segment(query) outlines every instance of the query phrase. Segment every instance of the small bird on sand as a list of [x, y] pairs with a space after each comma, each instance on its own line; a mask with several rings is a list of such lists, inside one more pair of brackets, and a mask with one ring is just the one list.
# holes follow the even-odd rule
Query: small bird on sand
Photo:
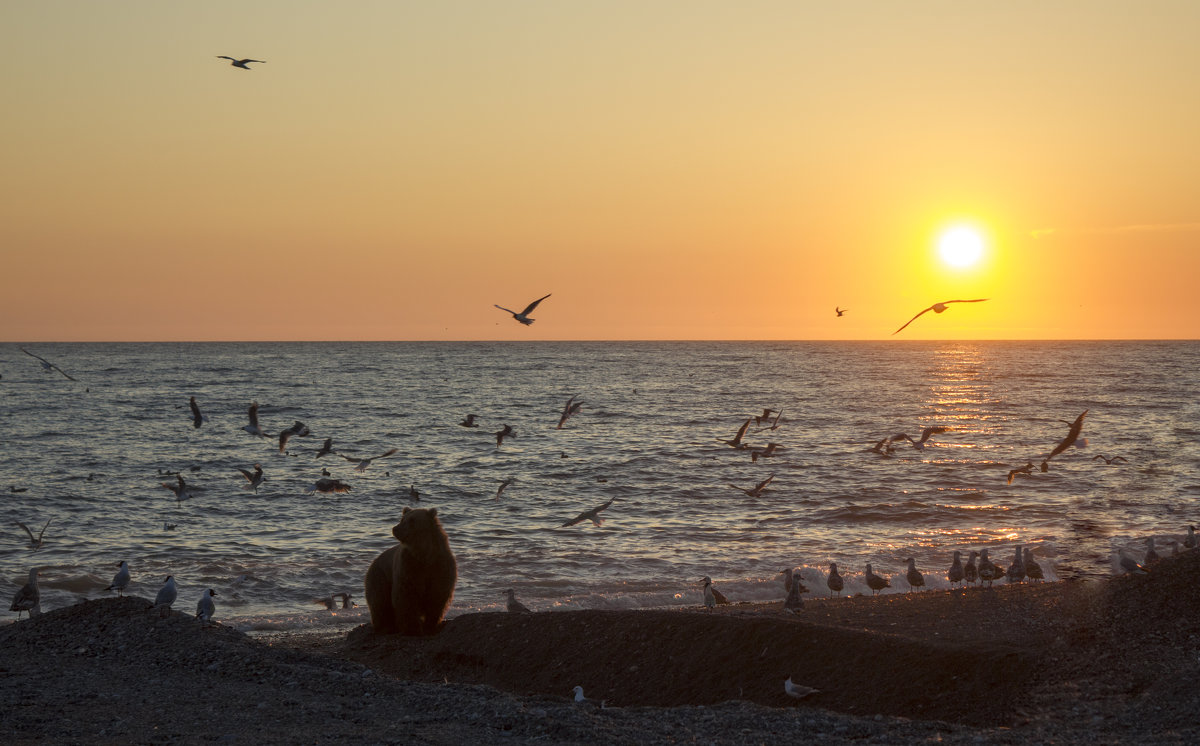
[[467, 414], [465, 420], [459, 423], [460, 426], [471, 428], [480, 427], [475, 421], [477, 414]]
[[27, 525], [20, 521], [14, 521], [14, 524], [22, 528], [28, 535], [30, 547], [35, 551], [43, 547], [44, 539], [44, 535], [47, 528], [52, 519], [48, 519], [36, 537], [33, 534]]
[[959, 300], [952, 300], [936, 303], [918, 313], [893, 333], [893, 335], [897, 334], [922, 315], [931, 310], [938, 314], [940, 314], [947, 310], [948, 304], [955, 303], [969, 303], [982, 302], [990, 299], [983, 299]]
[[367, 458], [360, 458], [343, 454], [339, 454], [346, 460], [356, 464], [355, 471], [365, 471], [372, 463], [375, 460], [386, 458], [398, 452], [399, 448], [392, 448], [378, 456]]
[[1031, 549], [1026, 546], [1023, 550], [1023, 562], [1025, 567], [1026, 577], [1035, 582], [1044, 580], [1044, 575], [1042, 567], [1033, 558]]
[[269, 434], [262, 430], [259, 425], [258, 414], [259, 404], [255, 401], [250, 404], [248, 411], [249, 424], [241, 428], [252, 435], [265, 438], [270, 437]]
[[773, 480], [775, 475], [771, 474], [765, 479], [758, 483], [752, 488], [747, 489], [732, 484], [728, 485], [746, 494], [747, 496], [755, 498], [761, 497], [766, 490], [768, 486]]
[[196, 618], [201, 621], [203, 626], [209, 626], [215, 613], [215, 604], [212, 597], [218, 594], [210, 588], [203, 592], [197, 604]]
[[244, 476], [248, 483], [247, 489], [252, 489], [257, 495], [257, 489], [260, 484], [266, 480], [261, 465], [256, 463], [254, 466], [254, 473], [238, 467], [238, 471]]
[[803, 585], [800, 575], [795, 573], [791, 578], [791, 586], [784, 602], [784, 610], [793, 613], [798, 613], [803, 607], [802, 593], [808, 589]]
[[177, 483], [166, 482], [160, 483], [162, 487], [170, 490], [175, 494], [177, 501], [182, 501], [192, 497], [182, 476], [177, 474]]
[[513, 613], [531, 613], [530, 609], [529, 609], [516, 599], [514, 589], [510, 588], [505, 591], [507, 598], [507, 602], [506, 607], [508, 612]]
[[248, 63], [258, 63], [265, 64], [265, 61], [247, 58], [243, 59], [236, 59], [229, 56], [221, 55], [215, 57], [222, 59], [226, 59], [231, 61], [231, 66], [237, 67], [243, 69], [250, 70]]
[[988, 556], [988, 550], [985, 548], [980, 551], [978, 574], [981, 581], [986, 582], [990, 588], [993, 581], [999, 579], [1004, 576], [1004, 572], [992, 563]]
[[[596, 706], [596, 702], [593, 700], [585, 697], [584, 692], [582, 687], [577, 685], [573, 689], [574, 695], [573, 699], [576, 704], [584, 705], [583, 704]], [[601, 701], [599, 705], [602, 709], [605, 705], [605, 701]]]
[[830, 571], [826, 581], [827, 586], [831, 592], [831, 596], [835, 594], [839, 595], [844, 587], [844, 581], [838, 572], [837, 563], [830, 563], [829, 567]]
[[703, 593], [703, 602], [705, 607], [711, 610], [716, 607], [716, 601], [715, 596], [712, 590], [712, 582], [710, 577], [706, 576], [702, 579]]
[[742, 440], [753, 418], [748, 418], [741, 426], [738, 430], [734, 438], [730, 440], [722, 441], [726, 444], [736, 449], [744, 449], [748, 447]]
[[1015, 549], [1013, 561], [1008, 568], [1007, 573], [1007, 581], [1010, 583], [1022, 582], [1026, 575], [1026, 569], [1024, 565], [1022, 545], [1017, 545]]
[[504, 307], [494, 304], [494, 306], [511, 314], [513, 318], [522, 324], [527, 326], [532, 324], [536, 320], [528, 316], [533, 312], [540, 303], [551, 295], [548, 294], [532, 302], [520, 312], [516, 312]]
[[177, 585], [172, 575], [166, 577], [163, 585], [157, 593], [152, 607], [160, 609], [160, 615], [170, 612], [170, 608], [177, 598]]
[[501, 445], [505, 437], [515, 437], [515, 430], [509, 425], [504, 423], [502, 430], [496, 432], [495, 434], [498, 448]]
[[579, 412], [584, 403], [580, 402], [575, 402], [575, 398], [579, 395], [575, 395], [567, 400], [562, 412], [556, 429], [561, 429], [565, 423], [570, 417]]
[[38, 585], [38, 576], [39, 572], [37, 568], [29, 569], [28, 582], [16, 591], [9, 609], [18, 613], [19, 620], [21, 612], [27, 612], [31, 618], [40, 605], [40, 591]]
[[906, 560], [908, 567], [906, 574], [906, 579], [910, 587], [910, 592], [925, 585], [922, 573], [915, 567], [915, 559], [910, 557]]
[[193, 424], [194, 428], [199, 429], [204, 422], [208, 421], [207, 416], [203, 415], [201, 412], [194, 396], [189, 397], [189, 405], [193, 418]]
[[963, 566], [961, 560], [961, 552], [956, 550], [953, 554], [952, 564], [948, 572], [947, 577], [952, 589], [955, 584], [963, 582], [965, 576]]
[[574, 518], [562, 524], [562, 527], [572, 526], [586, 520], [590, 520], [594, 526], [600, 527], [603, 523], [604, 519], [599, 517], [599, 513], [607, 509], [614, 502], [615, 497], [603, 504], [585, 511]]
[[973, 550], [970, 553], [968, 562], [964, 569], [964, 582], [974, 585], [978, 582], [978, 572], [976, 564], [976, 560], [979, 553]]
[[123, 591], [128, 585], [131, 579], [131, 575], [128, 562], [123, 560], [119, 564], [119, 569], [114, 576], [111, 585], [105, 590], [116, 590], [119, 596], [123, 595]]
[[342, 494], [351, 491], [352, 487], [348, 484], [337, 479], [329, 478], [321, 478], [309, 487], [309, 492], [332, 493]]
[[798, 699], [806, 697], [810, 695], [819, 693], [819, 690], [811, 687], [795, 684], [789, 676], [785, 681], [785, 691], [787, 695]]
[[866, 584], [872, 590], [873, 596], [885, 588], [890, 587], [890, 581], [874, 573], [871, 564], [867, 562], [866, 566], [865, 579]]

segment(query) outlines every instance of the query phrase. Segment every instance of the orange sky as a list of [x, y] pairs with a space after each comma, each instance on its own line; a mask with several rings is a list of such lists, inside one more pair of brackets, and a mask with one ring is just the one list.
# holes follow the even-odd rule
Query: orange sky
[[[1192, 2], [621, 2], [355, 2], [248, 2], [19, 3], [6, 8], [0, 34], [6, 53], [0, 229], [5, 281], [0, 300], [0, 340], [881, 339], [935, 300], [986, 297], [992, 300], [922, 317], [896, 339], [1087, 338], [1200, 338], [1200, 95], [1199, 4]], [[935, 254], [939, 231], [962, 220], [978, 226], [988, 243], [984, 262], [952, 271]], [[520, 326], [492, 304], [518, 308], [549, 292], [531, 327]], [[221, 54], [267, 60], [249, 71], [232, 68]]]

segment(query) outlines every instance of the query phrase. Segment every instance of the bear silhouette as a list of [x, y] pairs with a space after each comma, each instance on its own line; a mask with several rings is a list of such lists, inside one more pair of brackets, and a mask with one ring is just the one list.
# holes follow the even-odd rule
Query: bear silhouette
[[437, 516], [437, 508], [411, 508], [405, 507], [399, 523], [393, 527], [392, 533], [399, 543], [383, 552], [372, 562], [364, 578], [365, 590], [373, 631], [378, 634], [430, 635], [436, 632], [452, 599], [457, 577], [456, 561], [445, 532]]

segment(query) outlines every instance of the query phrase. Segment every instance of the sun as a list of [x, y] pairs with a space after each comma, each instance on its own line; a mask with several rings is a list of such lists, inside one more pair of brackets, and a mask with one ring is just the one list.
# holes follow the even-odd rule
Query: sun
[[952, 266], [962, 268], [973, 266], [982, 258], [984, 250], [984, 241], [978, 232], [971, 227], [957, 226], [944, 231], [938, 241], [938, 251], [943, 261]]

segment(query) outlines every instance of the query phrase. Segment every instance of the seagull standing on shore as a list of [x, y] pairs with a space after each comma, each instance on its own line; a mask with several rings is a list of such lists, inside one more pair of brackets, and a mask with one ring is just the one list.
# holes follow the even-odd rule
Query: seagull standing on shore
[[1156, 551], [1153, 537], [1148, 537], [1146, 541], [1147, 549], [1143, 560], [1143, 564], [1148, 566], [1158, 562], [1161, 558]]
[[37, 581], [39, 572], [37, 568], [29, 569], [28, 582], [18, 590], [14, 596], [9, 611], [17, 611], [19, 620], [22, 611], [27, 612], [31, 618], [39, 608], [40, 602], [40, 592]]
[[955, 584], [963, 582], [965, 576], [963, 566], [961, 560], [961, 552], [957, 550], [953, 552], [953, 560], [947, 575], [951, 588], [954, 588]]
[[786, 694], [794, 698], [800, 699], [813, 694], [819, 693], [819, 690], [811, 687], [795, 684], [789, 676], [785, 681], [785, 690]]
[[218, 594], [210, 588], [204, 591], [197, 604], [196, 618], [201, 621], [202, 626], [209, 626], [215, 613], [215, 604], [212, 597]]
[[1014, 558], [1007, 571], [1007, 579], [1009, 583], [1021, 582], [1026, 577], [1026, 569], [1024, 565], [1022, 545], [1017, 545], [1014, 554]]
[[229, 56], [221, 55], [216, 58], [231, 60], [231, 66], [237, 67], [243, 69], [250, 70], [248, 63], [258, 63], [265, 64], [265, 61], [247, 58], [243, 59], [236, 59]]
[[874, 595], [885, 588], [890, 587], [890, 581], [874, 573], [871, 564], [867, 562], [866, 566], [865, 579], [866, 584], [872, 591]]
[[250, 472], [244, 469], [238, 468], [238, 471], [244, 476], [248, 483], [247, 489], [252, 489], [257, 495], [257, 489], [260, 484], [266, 480], [261, 465], [256, 463], [254, 466], [254, 473]]
[[1023, 563], [1025, 567], [1026, 576], [1033, 582], [1044, 580], [1044, 574], [1042, 568], [1034, 559], [1031, 550], [1027, 547], [1023, 547]]
[[583, 512], [574, 518], [564, 523], [561, 527], [566, 527], [575, 525], [585, 520], [591, 520], [594, 526], [598, 527], [602, 526], [604, 519], [599, 517], [599, 513], [607, 509], [614, 502], [614, 498], [601, 505], [590, 509]]
[[43, 371], [47, 373], [54, 371], [57, 371], [69, 380], [76, 381], [73, 377], [68, 374], [56, 365], [43, 358], [28, 351], [23, 348], [18, 348], [25, 354], [35, 358], [40, 361]]
[[915, 567], [915, 559], [910, 557], [906, 560], [908, 567], [906, 575], [906, 579], [910, 587], [910, 592], [925, 585], [922, 573]]
[[515, 320], [526, 326], [530, 325], [536, 320], [527, 316], [534, 311], [541, 302], [551, 296], [548, 294], [532, 302], [519, 313], [495, 304], [495, 307], [510, 313]]
[[189, 405], [193, 418], [193, 424], [194, 428], [199, 429], [203, 423], [208, 421], [208, 417], [202, 414], [194, 396], [189, 397]]
[[14, 521], [14, 524], [22, 528], [28, 535], [30, 546], [35, 551], [42, 548], [45, 531], [52, 519], [48, 519], [37, 536], [36, 538], [27, 525], [20, 521]]
[[844, 587], [844, 581], [838, 572], [837, 563], [830, 563], [829, 567], [830, 571], [826, 581], [827, 586], [831, 592], [831, 596], [838, 594], [839, 596]]
[[382, 459], [390, 456], [398, 452], [399, 448], [393, 448], [378, 456], [369, 458], [360, 458], [343, 454], [338, 454], [348, 461], [357, 464], [355, 470], [361, 472], [366, 470], [374, 460]]
[[529, 609], [516, 599], [514, 589], [510, 588], [505, 591], [507, 598], [506, 608], [509, 613], [531, 613], [530, 609]]
[[169, 613], [172, 605], [175, 601], [177, 597], [177, 586], [172, 574], [166, 577], [163, 585], [157, 593], [152, 607], [160, 609], [160, 616], [165, 613]]
[[802, 591], [808, 590], [802, 583], [801, 577], [797, 574], [791, 576], [791, 585], [787, 597], [784, 602], [784, 610], [793, 613], [798, 613], [803, 607], [803, 600], [801, 596]]
[[1192, 525], [1188, 525], [1187, 534], [1183, 543], [1185, 548], [1189, 549], [1193, 549], [1200, 545], [1195, 534], [1195, 527]]
[[243, 430], [253, 435], [265, 438], [271, 436], [260, 428], [258, 418], [258, 411], [259, 405], [256, 401], [251, 403], [248, 410], [249, 424], [242, 427]]
[[907, 322], [894, 332], [893, 335], [897, 334], [922, 315], [931, 310], [938, 314], [940, 314], [947, 310], [948, 304], [955, 303], [973, 303], [986, 301], [990, 299], [973, 299], [971, 300], [952, 300], [936, 303], [925, 309], [919, 312]]
[[131, 573], [127, 561], [122, 560], [119, 564], [119, 569], [114, 576], [110, 586], [105, 590], [116, 590], [119, 596], [123, 595], [123, 591], [128, 585], [131, 579]]
[[964, 569], [964, 583], [976, 584], [979, 576], [976, 564], [976, 560], [979, 553], [973, 550], [970, 553], [968, 562]]
[[712, 582], [710, 577], [706, 576], [702, 579], [703, 593], [703, 598], [704, 606], [710, 610], [715, 608], [716, 604], [716, 598], [712, 588]]
[[1004, 576], [1003, 572], [991, 562], [988, 556], [988, 549], [984, 548], [980, 552], [978, 575], [981, 581], [987, 582], [989, 589], [992, 585], [992, 582]]

